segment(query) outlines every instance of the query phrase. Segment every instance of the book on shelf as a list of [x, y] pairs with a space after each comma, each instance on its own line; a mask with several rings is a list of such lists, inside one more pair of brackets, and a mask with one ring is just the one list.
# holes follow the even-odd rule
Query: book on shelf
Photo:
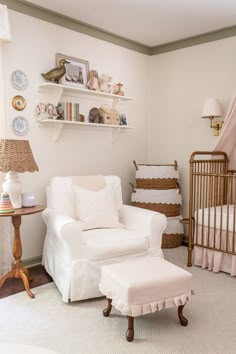
[[57, 120], [74, 121], [76, 122], [77, 120], [79, 123], [80, 119], [79, 109], [79, 105], [78, 103], [66, 102], [59, 102], [56, 108], [58, 117], [57, 116]]

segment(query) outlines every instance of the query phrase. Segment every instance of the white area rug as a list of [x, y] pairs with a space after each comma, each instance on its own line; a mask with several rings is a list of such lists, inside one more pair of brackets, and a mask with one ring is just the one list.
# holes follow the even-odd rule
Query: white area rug
[[225, 354], [236, 353], [236, 279], [224, 273], [215, 274], [195, 267], [189, 268], [185, 267], [187, 252], [185, 247], [165, 251], [166, 259], [191, 271], [193, 275], [195, 295], [191, 302], [187, 304], [184, 313], [190, 322], [187, 327], [180, 326], [176, 308], [170, 309], [135, 319], [135, 338], [132, 343], [128, 343], [125, 338], [125, 334], [127, 327], [127, 319], [121, 316], [117, 311], [113, 310], [110, 318], [103, 318], [102, 309], [107, 306], [104, 298], [68, 304], [62, 303], [60, 294], [52, 283], [33, 289], [36, 298], [32, 300], [23, 292], [0, 300], [0, 342], [7, 342], [29, 344], [47, 348], [62, 354], [72, 354], [76, 353], [85, 354], [95, 353], [100, 354], [161, 354], [184, 353], [189, 354], [214, 353]]

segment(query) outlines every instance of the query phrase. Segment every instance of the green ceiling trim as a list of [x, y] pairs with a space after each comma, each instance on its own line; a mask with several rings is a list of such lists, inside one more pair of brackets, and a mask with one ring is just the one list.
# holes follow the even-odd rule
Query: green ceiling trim
[[233, 27], [228, 27], [218, 30], [210, 32], [180, 40], [153, 47], [152, 46], [152, 51], [151, 55], [156, 55], [172, 51], [202, 44], [218, 40], [223, 39], [234, 36], [236, 36], [236, 26], [231, 26]]
[[49, 22], [93, 37], [140, 53], [152, 56], [153, 55], [157, 55], [168, 52], [193, 46], [218, 40], [234, 36], [236, 36], [236, 26], [228, 27], [207, 33], [160, 45], [151, 47], [128, 39], [95, 27], [55, 12], [33, 4], [23, 0], [0, 0], [1, 4], [7, 5], [9, 9]]
[[139, 52], [144, 54], [151, 55], [151, 49], [150, 47], [122, 37], [102, 30], [82, 22], [60, 14], [44, 8], [37, 6], [26, 1], [20, 0], [0, 0], [0, 4], [1, 3], [5, 5], [10, 9], [42, 20], [64, 27], [93, 37], [101, 40], [109, 42], [116, 45]]

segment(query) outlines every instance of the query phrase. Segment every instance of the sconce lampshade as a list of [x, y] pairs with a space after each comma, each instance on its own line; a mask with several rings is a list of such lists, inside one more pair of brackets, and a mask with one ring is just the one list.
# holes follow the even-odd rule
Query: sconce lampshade
[[220, 117], [222, 116], [222, 112], [219, 100], [215, 98], [208, 98], [204, 103], [201, 117], [203, 118], [216, 117]]
[[21, 208], [21, 201], [20, 199], [22, 187], [17, 172], [23, 173], [24, 172], [34, 172], [39, 170], [32, 153], [30, 145], [28, 140], [14, 140], [0, 139], [0, 171], [7, 172], [5, 179], [5, 181], [2, 186], [3, 187], [3, 191], [9, 194], [12, 204], [15, 209]]
[[3, 42], [9, 42], [11, 39], [10, 27], [9, 23], [8, 14], [8, 10], [6, 5], [1, 5], [0, 3], [0, 43]]

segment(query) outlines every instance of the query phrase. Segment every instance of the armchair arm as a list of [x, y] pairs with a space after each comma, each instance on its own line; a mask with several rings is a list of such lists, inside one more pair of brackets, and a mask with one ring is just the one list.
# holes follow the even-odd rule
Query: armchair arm
[[47, 208], [42, 214], [45, 223], [47, 227], [47, 237], [53, 238], [53, 242], [60, 245], [60, 246], [64, 247], [69, 254], [72, 260], [74, 259], [81, 258], [84, 256], [83, 236], [83, 232], [80, 226], [79, 222], [78, 222], [72, 218], [60, 213], [55, 210]]
[[139, 232], [143, 232], [149, 236], [150, 244], [150, 248], [161, 248], [162, 234], [165, 229], [167, 224], [167, 220], [165, 215], [160, 213], [128, 205], [122, 205], [120, 212], [120, 221], [124, 224], [125, 228], [135, 231]]

